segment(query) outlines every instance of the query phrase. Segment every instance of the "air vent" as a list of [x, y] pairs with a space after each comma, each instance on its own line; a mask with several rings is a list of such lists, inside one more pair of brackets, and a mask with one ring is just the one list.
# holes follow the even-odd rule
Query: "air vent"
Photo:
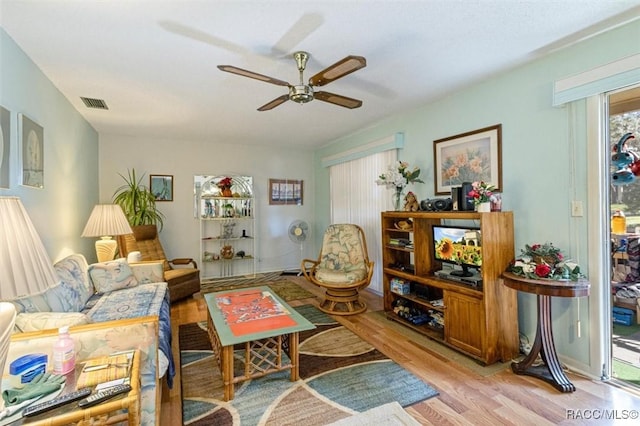
[[84, 102], [85, 106], [89, 108], [100, 109], [108, 110], [109, 109], [104, 100], [91, 98], [81, 97], [82, 101]]

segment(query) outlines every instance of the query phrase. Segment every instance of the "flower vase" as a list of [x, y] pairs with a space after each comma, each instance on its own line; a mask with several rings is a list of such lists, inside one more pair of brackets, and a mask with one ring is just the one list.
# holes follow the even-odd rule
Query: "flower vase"
[[223, 187], [221, 192], [223, 197], [232, 197], [233, 195], [233, 194], [230, 187], [228, 186], [224, 186], [226, 187]]
[[403, 196], [403, 188], [396, 188], [393, 198], [394, 211], [401, 211], [403, 210], [402, 201], [404, 197]]
[[489, 202], [485, 202], [477, 204], [476, 209], [476, 211], [482, 213], [486, 213], [491, 212], [491, 203]]

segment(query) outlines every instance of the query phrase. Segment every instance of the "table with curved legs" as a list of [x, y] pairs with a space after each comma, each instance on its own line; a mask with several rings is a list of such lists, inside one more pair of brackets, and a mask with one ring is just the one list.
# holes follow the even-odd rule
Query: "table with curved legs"
[[[567, 378], [558, 359], [555, 347], [552, 328], [551, 309], [551, 297], [580, 297], [589, 296], [590, 284], [587, 280], [569, 281], [538, 280], [530, 279], [507, 272], [503, 274], [504, 284], [508, 287], [520, 291], [537, 295], [537, 313], [538, 319], [535, 339], [530, 352], [522, 361], [512, 363], [512, 369], [515, 374], [527, 375], [539, 378], [549, 383], [561, 392], [575, 392], [575, 387]], [[544, 364], [535, 366], [533, 365], [539, 354]]]

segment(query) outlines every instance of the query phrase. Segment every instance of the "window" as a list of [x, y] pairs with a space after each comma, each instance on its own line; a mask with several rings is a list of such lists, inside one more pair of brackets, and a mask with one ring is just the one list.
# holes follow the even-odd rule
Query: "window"
[[[625, 133], [632, 133], [636, 138], [629, 139], [624, 148], [634, 156], [640, 156], [640, 87], [616, 93], [610, 95], [609, 135], [612, 152]], [[628, 183], [611, 185], [610, 199], [611, 203], [611, 214], [620, 209], [626, 216], [626, 223], [628, 231], [634, 231], [636, 226], [640, 226], [640, 176], [630, 172], [635, 168], [626, 166], [616, 165], [612, 163], [611, 166], [614, 179], [618, 172], [632, 180]]]
[[380, 215], [381, 211], [389, 210], [392, 204], [392, 192], [382, 186], [378, 186], [375, 182], [379, 175], [391, 164], [397, 160], [397, 149], [392, 149], [357, 159], [330, 166], [330, 201], [331, 223], [353, 223], [362, 227], [365, 233], [370, 260], [374, 261], [375, 269], [370, 288], [378, 293], [382, 294], [382, 282], [381, 277], [382, 265], [381, 232]]

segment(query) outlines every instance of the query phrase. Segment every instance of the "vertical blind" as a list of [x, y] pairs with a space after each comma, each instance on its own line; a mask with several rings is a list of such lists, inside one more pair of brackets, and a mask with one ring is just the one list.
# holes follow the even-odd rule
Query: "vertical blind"
[[376, 264], [370, 288], [378, 293], [382, 294], [382, 248], [380, 215], [382, 211], [390, 210], [392, 203], [392, 192], [384, 186], [378, 186], [375, 182], [379, 175], [383, 173], [389, 165], [397, 160], [397, 149], [392, 149], [330, 166], [330, 201], [331, 223], [354, 223], [363, 228], [367, 243], [367, 247], [370, 259]]

